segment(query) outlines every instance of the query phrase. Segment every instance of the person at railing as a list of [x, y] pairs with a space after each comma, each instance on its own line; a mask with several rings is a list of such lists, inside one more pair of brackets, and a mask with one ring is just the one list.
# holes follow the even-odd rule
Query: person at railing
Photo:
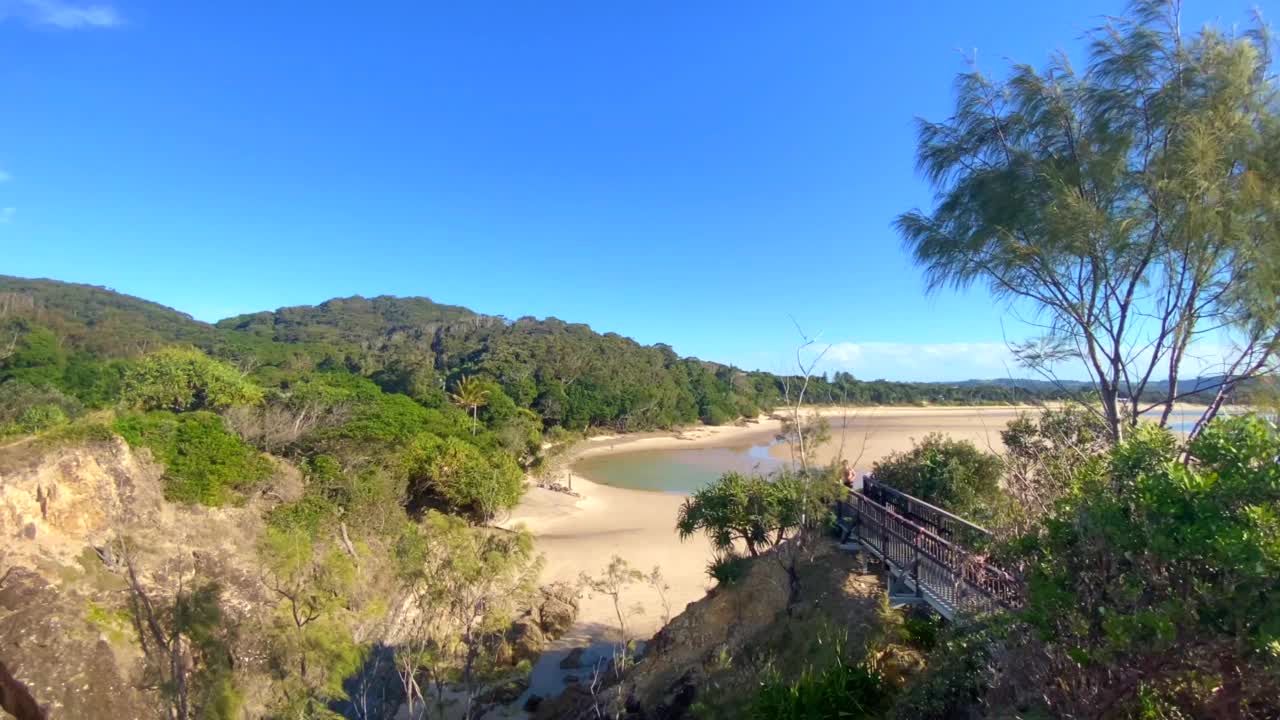
[[841, 460], [841, 469], [840, 474], [842, 483], [849, 493], [860, 491], [862, 488], [856, 473], [847, 459]]

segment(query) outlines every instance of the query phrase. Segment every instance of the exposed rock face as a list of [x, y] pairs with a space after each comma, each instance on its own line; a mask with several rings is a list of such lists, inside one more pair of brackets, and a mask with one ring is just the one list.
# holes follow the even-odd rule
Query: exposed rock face
[[[262, 531], [261, 498], [252, 498], [246, 507], [216, 509], [176, 505], [163, 501], [162, 469], [118, 439], [49, 449], [29, 442], [0, 449], [0, 607], [0, 659], [49, 711], [49, 718], [162, 718], [161, 699], [143, 678], [144, 658], [128, 613], [129, 593], [122, 574], [125, 537], [142, 585], [157, 603], [171, 601], [181, 576], [187, 583], [212, 582], [219, 586], [225, 622], [238, 624], [263, 617], [276, 605], [259, 578], [256, 545]], [[256, 633], [243, 633], [233, 651], [238, 672], [259, 675], [266, 661]], [[245, 708], [249, 716], [261, 715], [260, 699], [250, 692]]]
[[566, 583], [554, 583], [540, 589], [540, 599], [537, 609], [538, 621], [544, 633], [550, 638], [560, 637], [571, 628], [577, 617], [579, 609], [579, 600], [578, 591]]
[[685, 717], [694, 703], [701, 702], [708, 687], [721, 686], [741, 700], [759, 685], [758, 669], [738, 660], [765, 650], [772, 656], [781, 648], [802, 642], [793, 636], [807, 637], [819, 623], [847, 627], [849, 647], [857, 647], [869, 638], [878, 620], [882, 585], [876, 577], [864, 574], [861, 563], [823, 542], [801, 568], [801, 605], [786, 615], [789, 584], [781, 564], [767, 556], [752, 562], [746, 575], [733, 586], [717, 588], [674, 618], [646, 644], [643, 656], [617, 682], [612, 672], [605, 673], [608, 685], [593, 692], [580, 684], [567, 687], [559, 696], [542, 700], [534, 717], [543, 720], [584, 720], [600, 716], [672, 720]]
[[112, 629], [99, 630], [86, 620], [88, 602], [82, 597], [58, 591], [36, 573], [22, 568], [12, 568], [0, 584], [0, 651], [14, 676], [26, 684], [37, 701], [45, 707], [50, 718], [151, 718], [159, 716], [160, 710], [149, 697], [137, 689], [137, 657], [112, 645], [106, 636]]
[[86, 544], [100, 546], [122, 526], [154, 521], [162, 506], [161, 469], [136, 457], [122, 439], [86, 446], [61, 448], [45, 453], [34, 452], [29, 446], [0, 450], [0, 537], [9, 538], [21, 537], [25, 541], [12, 548], [9, 564], [38, 555], [53, 556], [65, 561], [73, 560]]
[[506, 638], [511, 650], [511, 660], [513, 664], [526, 660], [534, 662], [546, 647], [546, 638], [539, 625], [530, 618], [524, 618], [515, 622], [507, 632]]

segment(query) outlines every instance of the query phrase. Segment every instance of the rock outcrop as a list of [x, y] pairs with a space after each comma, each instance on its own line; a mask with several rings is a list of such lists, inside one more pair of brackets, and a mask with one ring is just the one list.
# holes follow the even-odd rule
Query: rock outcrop
[[18, 679], [26, 684], [37, 701], [45, 707], [50, 718], [159, 718], [160, 709], [152, 699], [137, 689], [136, 678], [138, 655], [129, 650], [126, 634], [132, 630], [124, 623], [109, 625], [94, 616], [92, 604], [81, 595], [61, 592], [33, 571], [12, 567], [0, 583], [0, 646], [4, 661]]
[[609, 671], [607, 687], [591, 689], [578, 685], [540, 703], [534, 717], [544, 720], [607, 717], [647, 718], [669, 720], [685, 717], [690, 707], [715, 692], [741, 700], [759, 685], [759, 669], [741, 658], [770, 656], [782, 661], [800, 642], [795, 637], [809, 638], [821, 627], [844, 628], [852, 648], [863, 647], [877, 631], [883, 586], [875, 575], [867, 575], [859, 561], [822, 540], [813, 556], [801, 564], [801, 604], [787, 613], [789, 582], [782, 565], [767, 555], [751, 562], [746, 576], [731, 586], [717, 588], [675, 617], [646, 644], [643, 655], [619, 680]]
[[[0, 660], [48, 711], [50, 718], [162, 718], [162, 700], [144, 676], [146, 664], [129, 611], [130, 594], [123, 570], [125, 553], [132, 557], [140, 581], [155, 601], [170, 601], [181, 580], [217, 583], [226, 622], [239, 624], [263, 616], [275, 605], [259, 578], [256, 548], [262, 529], [262, 498], [254, 498], [243, 508], [186, 507], [163, 501], [162, 468], [118, 439], [46, 448], [33, 441], [0, 448], [0, 619]], [[238, 672], [252, 674], [265, 668], [266, 657], [253, 633], [244, 633], [234, 651]], [[258, 708], [251, 693], [244, 708], [252, 715]]]
[[579, 591], [569, 584], [561, 582], [545, 586], [540, 589], [538, 604], [536, 610], [539, 624], [546, 635], [551, 638], [560, 637], [572, 627], [577, 618], [579, 610]]

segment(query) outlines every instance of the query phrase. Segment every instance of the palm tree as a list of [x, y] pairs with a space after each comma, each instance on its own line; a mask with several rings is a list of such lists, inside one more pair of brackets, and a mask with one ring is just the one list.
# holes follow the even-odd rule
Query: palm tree
[[489, 392], [475, 376], [465, 377], [459, 381], [454, 392], [451, 397], [456, 404], [469, 410], [472, 416], [472, 434], [476, 434], [478, 419], [478, 409], [486, 405]]

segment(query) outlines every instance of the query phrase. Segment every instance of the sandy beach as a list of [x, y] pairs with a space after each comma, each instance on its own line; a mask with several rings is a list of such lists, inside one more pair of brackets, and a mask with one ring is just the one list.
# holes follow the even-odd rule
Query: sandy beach
[[[567, 470], [577, 497], [533, 486], [504, 525], [524, 524], [536, 537], [538, 550], [546, 556], [542, 582], [576, 581], [582, 571], [597, 576], [616, 554], [644, 573], [658, 565], [670, 589], [665, 592], [672, 616], [680, 613], [688, 603], [701, 598], [711, 586], [705, 570], [712, 554], [709, 542], [700, 536], [681, 542], [673, 527], [683, 495], [616, 488], [595, 483]], [[862, 407], [845, 409], [825, 408], [821, 411], [831, 425], [832, 439], [817, 450], [818, 460], [824, 463], [838, 456], [848, 457], [859, 469], [869, 469], [874, 461], [889, 453], [910, 448], [913, 440], [935, 431], [970, 440], [984, 449], [999, 450], [999, 432], [1010, 419], [1029, 408], [999, 407]], [[730, 447], [769, 442], [781, 430], [781, 420], [764, 416], [741, 425], [700, 427], [674, 432], [598, 437], [580, 444], [564, 464], [567, 469], [578, 459], [603, 454], [691, 447]], [[561, 644], [585, 644], [612, 636], [618, 622], [610, 599], [603, 597], [583, 597], [578, 626]], [[644, 639], [665, 623], [662, 601], [655, 590], [637, 583], [624, 598], [625, 609], [643, 610], [627, 616], [631, 636]], [[788, 459], [791, 452], [784, 443], [769, 449], [777, 458]]]

